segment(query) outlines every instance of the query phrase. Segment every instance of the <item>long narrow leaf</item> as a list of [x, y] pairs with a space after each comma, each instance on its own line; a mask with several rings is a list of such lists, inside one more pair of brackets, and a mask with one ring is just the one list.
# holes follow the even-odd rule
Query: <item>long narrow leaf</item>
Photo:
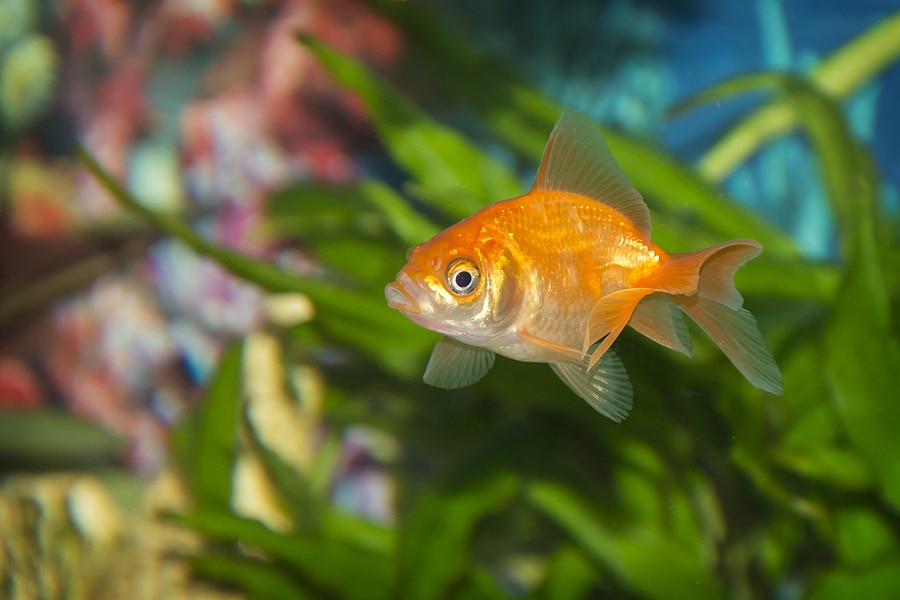
[[900, 421], [900, 404], [892, 400], [897, 374], [900, 370], [900, 345], [895, 334], [888, 289], [884, 274], [876, 224], [880, 217], [876, 197], [878, 185], [873, 162], [866, 151], [854, 138], [834, 102], [810, 84], [796, 78], [788, 78], [788, 99], [794, 103], [820, 159], [826, 183], [840, 226], [842, 246], [848, 263], [848, 274], [836, 298], [834, 316], [826, 334], [827, 371], [836, 404], [843, 417], [850, 438], [869, 462], [886, 497], [896, 506], [900, 506], [900, 466], [894, 458], [900, 454], [900, 437], [895, 435], [893, 424]]
[[792, 74], [766, 72], [733, 78], [703, 91], [683, 103], [685, 107], [714, 101], [749, 92], [774, 92], [780, 94], [783, 110], [803, 128], [821, 165], [821, 171], [827, 193], [839, 226], [845, 250], [855, 247], [855, 237], [859, 235], [857, 213], [875, 214], [876, 208], [877, 179], [874, 174], [874, 161], [853, 137], [835, 101], [811, 82]]
[[260, 459], [269, 478], [273, 483], [290, 510], [294, 526], [297, 530], [305, 533], [318, 531], [320, 524], [320, 516], [322, 499], [314, 496], [308, 479], [296, 470], [295, 466], [287, 462], [278, 454], [267, 446], [253, 426], [249, 422], [247, 427], [253, 440], [256, 452]]
[[434, 236], [440, 231], [436, 225], [423, 217], [417, 212], [388, 186], [374, 179], [368, 179], [361, 182], [360, 188], [369, 202], [376, 206], [385, 216], [399, 238], [408, 244], [415, 245]]
[[[472, 108], [502, 142], [533, 162], [538, 160], [555, 121], [567, 108], [547, 99], [507, 65], [475, 47], [463, 33], [450, 31], [415, 3], [384, 0], [368, 0], [401, 27], [413, 48], [410, 52], [414, 61], [422, 62], [422, 73], [440, 73], [431, 83], [444, 95]], [[796, 246], [789, 236], [769, 224], [754, 212], [742, 207], [698, 174], [693, 167], [676, 161], [659, 148], [604, 127], [603, 132], [615, 157], [636, 187], [647, 198], [653, 213], [664, 210], [702, 227], [712, 229], [722, 238], [750, 237], [760, 242], [769, 256], [792, 260], [798, 256]], [[488, 87], [492, 93], [483, 93]]]
[[900, 372], [900, 347], [888, 310], [888, 300], [883, 278], [880, 272], [873, 237], [867, 236], [859, 238], [860, 247], [855, 254], [849, 276], [837, 297], [836, 313], [826, 335], [827, 358], [826, 371], [837, 407], [842, 416], [850, 438], [869, 462], [886, 497], [896, 508], [900, 508], [900, 439], [896, 431], [896, 424], [900, 422], [900, 403], [896, 402], [897, 377]]
[[376, 554], [387, 556], [392, 555], [395, 549], [395, 529], [369, 521], [357, 516], [352, 515], [333, 508], [325, 510], [323, 514], [323, 534], [329, 538], [343, 542], [350, 546]]
[[276, 565], [268, 562], [235, 557], [210, 555], [191, 558], [191, 563], [195, 572], [222, 582], [236, 586], [245, 592], [249, 600], [281, 600], [289, 598], [295, 600], [312, 600], [318, 596], [304, 587]]
[[[885, 19], [880, 20], [868, 31], [850, 42], [821, 62], [811, 74], [812, 83], [838, 100], [843, 100], [900, 57], [900, 11]], [[760, 147], [770, 139], [788, 132], [798, 124], [801, 116], [792, 111], [787, 100], [778, 97], [751, 114], [730, 130], [699, 160], [698, 167], [703, 176], [712, 181], [722, 181]]]
[[144, 217], [161, 229], [185, 243], [199, 253], [214, 259], [220, 264], [234, 274], [271, 292], [299, 292], [309, 295], [315, 302], [333, 302], [343, 296], [346, 292], [337, 287], [323, 282], [306, 279], [285, 272], [269, 264], [252, 258], [205, 239], [194, 232], [189, 225], [172, 215], [162, 213], [148, 208], [136, 200], [84, 149], [78, 148], [77, 153], [78, 157], [84, 165], [116, 199], [123, 207]]
[[452, 129], [441, 125], [423, 113], [408, 99], [383, 81], [359, 61], [340, 53], [309, 35], [301, 34], [297, 38], [311, 50], [337, 80], [360, 95], [389, 152], [397, 163], [414, 175], [429, 199], [434, 201], [437, 207], [457, 218], [465, 217], [492, 201], [515, 196], [524, 190], [514, 174], [490, 155]]
[[0, 410], [0, 464], [7, 468], [45, 468], [60, 469], [83, 468], [113, 463], [125, 448], [125, 440], [95, 424], [61, 411], [51, 410], [40, 411]]
[[856, 597], [871, 600], [893, 600], [897, 595], [897, 591], [900, 587], [900, 563], [892, 561], [865, 569], [846, 569], [830, 571], [825, 574], [815, 582], [806, 598], [810, 600], [831, 600]]
[[380, 600], [387, 597], [390, 584], [391, 572], [389, 560], [385, 557], [358, 550], [319, 537], [281, 534], [270, 530], [257, 521], [237, 517], [231, 514], [212, 511], [204, 511], [182, 516], [180, 521], [213, 539], [224, 541], [239, 541], [247, 546], [255, 548], [288, 567], [290, 571], [324, 591], [341, 597], [362, 600]]
[[499, 474], [483, 484], [452, 495], [433, 495], [424, 500], [402, 531], [398, 551], [398, 575], [394, 592], [395, 598], [414, 598], [424, 600], [445, 598], [452, 587], [461, 581], [468, 567], [470, 539], [478, 522], [486, 516], [500, 509], [511, 500], [518, 490], [518, 479], [510, 474]]
[[548, 566], [546, 579], [543, 586], [541, 597], [547, 600], [577, 600], [586, 597], [587, 592], [598, 579], [597, 571], [581, 550], [572, 545], [564, 545], [554, 554]]
[[435, 336], [414, 324], [397, 311], [388, 307], [380, 291], [368, 292], [343, 288], [325, 281], [303, 277], [283, 271], [268, 263], [245, 255], [205, 239], [197, 234], [186, 224], [175, 217], [149, 209], [138, 202], [86, 151], [79, 149], [78, 155], [83, 164], [124, 207], [141, 215], [161, 229], [185, 243], [197, 252], [211, 258], [233, 274], [270, 292], [298, 292], [308, 295], [317, 306], [318, 322], [336, 339], [364, 351], [390, 371], [406, 376], [411, 376], [420, 370], [419, 358], [435, 342]]
[[237, 345], [227, 348], [219, 363], [218, 369], [211, 383], [201, 411], [191, 473], [195, 501], [198, 508], [224, 510], [229, 509], [232, 484], [232, 477], [241, 394], [240, 383], [241, 349]]
[[503, 61], [495, 58], [468, 41], [468, 36], [434, 17], [433, 13], [420, 3], [388, 0], [368, 0], [369, 4], [391, 20], [403, 30], [406, 42], [410, 45], [409, 60], [423, 77], [431, 77], [429, 83], [437, 93], [463, 105], [472, 107], [496, 136], [524, 156], [534, 159], [540, 156], [550, 130], [562, 111], [558, 105], [537, 90], [523, 77]]
[[531, 483], [527, 493], [528, 499], [537, 509], [554, 521], [619, 580], [645, 597], [662, 600], [673, 598], [715, 599], [724, 597], [715, 580], [690, 550], [667, 538], [660, 532], [644, 527], [626, 532], [614, 531], [608, 528], [584, 500], [579, 498], [566, 487], [550, 481]]

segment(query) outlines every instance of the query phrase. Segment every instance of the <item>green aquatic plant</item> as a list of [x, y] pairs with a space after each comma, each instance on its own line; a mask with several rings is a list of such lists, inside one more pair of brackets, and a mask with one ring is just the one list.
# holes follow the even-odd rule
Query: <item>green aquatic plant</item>
[[[499, 359], [491, 378], [453, 393], [426, 387], [420, 378], [436, 335], [420, 329], [386, 306], [381, 288], [402, 264], [405, 249], [486, 203], [523, 191], [513, 170], [462, 133], [437, 121], [362, 64], [307, 35], [298, 37], [341, 84], [359, 94], [390, 156], [408, 177], [400, 191], [370, 178], [340, 189], [305, 183], [278, 192], [270, 202], [269, 225], [309, 248], [325, 267], [320, 277], [300, 277], [203, 239], [180, 219], [141, 206], [85, 152], [80, 158], [123, 205], [265, 291], [305, 293], [316, 306], [317, 318], [280, 333], [284, 362], [318, 363], [328, 383], [322, 417], [331, 435], [307, 471], [291, 469], [281, 455], [255, 441], [244, 406], [240, 350], [226, 351], [201, 412], [176, 434], [176, 451], [196, 497], [194, 510], [176, 518], [211, 541], [208, 551], [193, 558], [197, 572], [238, 586], [254, 598], [579, 598], [600, 596], [658, 598], [848, 597], [891, 598], [900, 586], [900, 444], [894, 430], [900, 419], [894, 383], [900, 364], [896, 320], [900, 303], [900, 256], [896, 249], [897, 216], [883, 212], [875, 163], [849, 130], [836, 99], [810, 76], [765, 73], [729, 81], [685, 104], [699, 110], [707, 101], [760, 90], [790, 113], [810, 143], [840, 229], [840, 260], [829, 264], [808, 262], [790, 238], [729, 198], [692, 167], [645, 143], [607, 132], [611, 149], [651, 207], [655, 234], [661, 245], [685, 251], [734, 237], [752, 237], [764, 244], [764, 255], [740, 272], [738, 282], [784, 373], [785, 395], [776, 399], [748, 386], [711, 344], [698, 338], [691, 362], [630, 334], [617, 341], [635, 387], [635, 410], [621, 426], [596, 416], [545, 369]], [[554, 106], [503, 66], [431, 22], [412, 3], [376, 3], [405, 30], [422, 73], [440, 73], [435, 86], [480, 117], [485, 131], [527, 160], [535, 160], [561, 107]], [[341, 429], [361, 423], [388, 433], [400, 442], [401, 453], [389, 463], [398, 484], [397, 525], [375, 525], [336, 509], [327, 493]], [[234, 512], [234, 464], [249, 434], [291, 525], [280, 529]], [[845, 57], [857, 47], [869, 77], [896, 55], [872, 54], [872, 44], [855, 41], [834, 56]], [[335, 348], [347, 358], [337, 365], [317, 359]], [[474, 93], [487, 76], [495, 93]]]
[[[876, 25], [823, 60], [809, 75], [810, 82], [835, 101], [843, 100], [875, 77], [884, 69], [895, 63], [900, 55], [900, 12], [880, 20]], [[706, 177], [714, 181], [721, 181], [739, 165], [752, 155], [761, 145], [778, 136], [786, 134], [796, 127], [802, 116], [793, 110], [789, 97], [774, 99], [745, 117], [736, 125], [730, 128], [704, 155], [698, 162], [697, 168]]]
[[14, 139], [15, 134], [28, 127], [49, 108], [59, 74], [59, 61], [51, 39], [35, 31], [40, 12], [38, 3], [31, 0], [9, 0], [0, 5], [0, 139], [7, 138]]
[[29, 35], [16, 42], [5, 52], [0, 65], [0, 114], [7, 129], [16, 130], [24, 128], [45, 111], [50, 103], [56, 82], [58, 67], [56, 54], [49, 39], [39, 35]]

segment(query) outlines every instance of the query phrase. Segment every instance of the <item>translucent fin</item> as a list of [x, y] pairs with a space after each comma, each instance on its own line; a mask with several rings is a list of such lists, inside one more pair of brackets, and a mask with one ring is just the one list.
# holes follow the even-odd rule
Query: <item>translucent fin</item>
[[585, 351], [597, 340], [603, 339], [592, 353], [589, 368], [597, 362], [609, 348], [630, 320], [637, 305], [643, 298], [655, 290], [644, 288], [632, 288], [617, 291], [602, 297], [593, 308], [589, 316], [584, 341]]
[[652, 294], [643, 298], [637, 305], [628, 324], [641, 334], [662, 345], [691, 357], [692, 342], [689, 331], [684, 321], [682, 313], [670, 299], [660, 294]]
[[752, 314], [742, 308], [743, 298], [734, 285], [733, 279], [736, 270], [760, 253], [762, 248], [756, 241], [743, 239], [727, 242], [701, 251], [672, 255], [672, 259], [650, 276], [641, 280], [639, 284], [650, 286], [670, 294], [669, 298], [703, 328], [744, 376], [756, 387], [775, 394], [783, 393], [782, 376], [771, 354], [768, 350]]
[[635, 286], [648, 287], [671, 294], [691, 295], [698, 291], [701, 281], [701, 269], [704, 277], [704, 293], [712, 297], [718, 302], [736, 310], [742, 306], [743, 300], [733, 283], [734, 273], [743, 265], [761, 252], [761, 247], [756, 241], [743, 239], [730, 241], [702, 250], [671, 255], [671, 259], [650, 275], [636, 282]]
[[628, 414], [632, 406], [632, 387], [626, 371], [621, 361], [614, 352], [606, 352], [597, 364], [589, 369], [587, 359], [577, 362], [550, 363], [551, 368], [569, 388], [601, 414], [617, 422], [621, 422]]
[[494, 365], [495, 353], [489, 350], [472, 346], [444, 337], [435, 346], [423, 376], [425, 382], [436, 387], [447, 389], [461, 388], [474, 383], [481, 379], [490, 369]]
[[737, 240], [715, 247], [717, 251], [706, 260], [700, 270], [699, 294], [734, 310], [740, 309], [743, 304], [743, 298], [734, 285], [733, 279], [737, 270], [747, 262], [761, 253], [761, 246], [753, 240]]
[[633, 186], [615, 160], [595, 123], [582, 113], [571, 112], [563, 114], [557, 122], [546, 145], [541, 163], [536, 175], [533, 190], [562, 191], [578, 194], [597, 200], [615, 210], [628, 220], [649, 240], [650, 234], [650, 213], [641, 196]]
[[697, 293], [694, 297], [676, 299], [677, 304], [706, 332], [728, 357], [738, 370], [755, 386], [765, 391], [775, 394], [783, 394], [783, 379], [778, 367], [766, 346], [755, 319], [750, 312], [742, 308], [735, 310]]

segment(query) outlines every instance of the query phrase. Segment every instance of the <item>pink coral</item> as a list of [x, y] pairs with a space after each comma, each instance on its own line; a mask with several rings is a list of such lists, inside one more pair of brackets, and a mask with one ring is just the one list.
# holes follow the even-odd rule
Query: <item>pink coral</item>
[[[374, 137], [359, 100], [339, 87], [294, 36], [304, 30], [386, 72], [397, 62], [404, 48], [398, 30], [360, 0], [287, 0], [256, 5], [227, 0], [154, 0], [138, 4], [120, 0], [61, 0], [53, 5], [61, 34], [62, 85], [57, 100], [62, 113], [70, 116], [80, 142], [125, 187], [143, 183], [135, 193], [143, 202], [171, 192], [178, 200], [165, 206], [183, 209], [186, 195], [193, 225], [204, 235], [253, 255], [312, 268], [301, 252], [278, 252], [278, 243], [260, 234], [266, 199], [274, 191], [296, 180], [348, 181], [360, 174], [351, 152]], [[194, 383], [208, 374], [222, 339], [261, 327], [262, 293], [176, 242], [165, 240], [153, 245], [148, 257], [126, 271], [103, 276], [85, 292], [55, 307], [52, 334], [42, 343], [49, 384], [73, 410], [131, 439], [130, 464], [141, 470], [155, 467], [165, 452], [165, 427], [195, 395]], [[26, 212], [13, 222], [17, 235], [38, 226], [65, 236], [71, 223], [92, 225], [120, 216], [118, 205], [92, 176], [47, 168], [49, 189], [29, 174]], [[22, 402], [35, 402], [34, 389], [27, 386], [27, 370], [0, 371], [0, 390]], [[169, 151], [179, 164], [165, 173], [165, 185], [152, 185], [163, 167], [174, 162], [159, 159]], [[40, 147], [27, 154], [41, 167]], [[180, 363], [189, 374], [173, 375]]]
[[34, 409], [40, 407], [43, 403], [43, 395], [36, 378], [24, 361], [8, 356], [0, 356], [0, 408], [5, 409], [13, 408], [18, 409]]
[[57, 9], [57, 17], [60, 22], [66, 24], [73, 47], [79, 52], [99, 45], [106, 57], [113, 57], [120, 55], [126, 44], [132, 19], [132, 4], [125, 0], [62, 0]]

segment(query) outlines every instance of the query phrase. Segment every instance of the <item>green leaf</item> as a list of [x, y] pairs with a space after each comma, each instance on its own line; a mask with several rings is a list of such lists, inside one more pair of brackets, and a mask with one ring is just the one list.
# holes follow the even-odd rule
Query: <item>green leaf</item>
[[857, 453], [847, 449], [823, 446], [804, 448], [798, 451], [783, 449], [776, 454], [776, 460], [786, 467], [807, 478], [825, 482], [833, 486], [849, 490], [863, 490], [872, 486], [873, 480], [870, 467]]
[[0, 410], [0, 462], [4, 470], [11, 467], [22, 468], [67, 469], [93, 467], [113, 463], [125, 448], [125, 440], [96, 424], [60, 411], [43, 410], [37, 411]]
[[479, 566], [475, 566], [468, 574], [459, 592], [453, 596], [454, 600], [509, 600], [510, 597], [501, 590], [497, 582], [490, 572], [486, 568]]
[[874, 161], [865, 147], [860, 144], [852, 133], [837, 104], [809, 83], [799, 78], [789, 78], [787, 84], [788, 92], [814, 147], [821, 166], [822, 176], [841, 235], [841, 243], [845, 256], [849, 256], [857, 244], [857, 236], [875, 235], [876, 231], [873, 225], [876, 220], [878, 183]]
[[78, 149], [78, 155], [83, 164], [124, 207], [141, 215], [164, 231], [184, 242], [197, 252], [214, 260], [233, 274], [270, 292], [297, 292], [308, 295], [317, 307], [317, 322], [335, 339], [362, 350], [391, 372], [405, 376], [421, 373], [421, 357], [434, 344], [435, 336], [413, 323], [399, 312], [388, 307], [381, 291], [346, 289], [324, 281], [302, 277], [285, 272], [262, 260], [258, 260], [209, 241], [196, 234], [189, 226], [175, 217], [148, 209], [134, 199], [84, 149]]
[[628, 587], [648, 598], [664, 599], [677, 598], [725, 598], [715, 580], [693, 551], [669, 538], [663, 533], [646, 525], [623, 531], [612, 531], [586, 502], [569, 489], [552, 481], [539, 481], [528, 486], [527, 497], [533, 506], [559, 525], [575, 541], [582, 545], [591, 556], [606, 567], [610, 573]]
[[557, 550], [551, 558], [548, 566], [546, 578], [542, 587], [542, 592], [538, 597], [544, 600], [578, 600], [586, 597], [587, 593], [600, 577], [597, 570], [580, 549], [572, 545], [566, 544]]
[[338, 52], [322, 42], [306, 34], [298, 34], [299, 41], [309, 48], [340, 83], [359, 94], [389, 153], [396, 162], [416, 178], [430, 201], [456, 219], [468, 216], [490, 202], [519, 195], [523, 188], [514, 173], [490, 155], [452, 129], [441, 125], [423, 113], [408, 99], [383, 81], [361, 62]]
[[[615, 157], [634, 185], [647, 199], [652, 214], [661, 210], [683, 221], [694, 224], [698, 228], [710, 229], [723, 238], [751, 238], [759, 242], [770, 257], [794, 261], [799, 255], [796, 244], [790, 237], [769, 223], [755, 211], [740, 206], [737, 201], [726, 196], [721, 190], [701, 178], [694, 168], [644, 144], [608, 130], [603, 131]], [[689, 248], [669, 248], [678, 252]]]
[[257, 521], [215, 511], [203, 511], [185, 515], [180, 518], [184, 524], [215, 540], [226, 541], [235, 541], [263, 552], [304, 580], [330, 594], [361, 600], [380, 600], [386, 598], [390, 587], [391, 572], [389, 560], [385, 557], [358, 550], [320, 537], [294, 534], [283, 534], [268, 529]]
[[525, 156], [539, 156], [554, 122], [561, 115], [560, 107], [542, 94], [505, 62], [495, 58], [471, 43], [465, 32], [448, 27], [447, 23], [434, 17], [434, 12], [417, 3], [386, 0], [368, 0], [369, 4], [393, 21], [404, 32], [404, 40], [411, 47], [406, 56], [415, 76], [429, 80], [429, 86], [433, 86], [435, 95], [443, 99], [450, 98], [457, 103], [472, 107], [496, 136]]
[[379, 210], [387, 220], [397, 236], [407, 244], [415, 245], [436, 235], [440, 230], [435, 224], [421, 216], [401, 197], [388, 186], [376, 180], [366, 179], [360, 183], [360, 190], [368, 201]]
[[518, 477], [507, 473], [500, 473], [483, 482], [453, 494], [430, 494], [423, 499], [408, 523], [404, 524], [398, 543], [398, 571], [394, 596], [400, 598], [414, 598], [424, 600], [444, 598], [453, 587], [463, 579], [469, 566], [469, 548], [470, 540], [479, 521], [497, 511], [510, 502], [519, 489]]
[[[428, 82], [437, 88], [442, 96], [471, 107], [499, 139], [528, 159], [538, 161], [554, 123], [567, 108], [550, 101], [507, 65], [473, 46], [463, 32], [455, 32], [413, 3], [399, 3], [386, 0], [369, 1], [402, 28], [412, 48], [408, 54], [424, 76], [441, 73]], [[764, 245], [767, 255], [793, 260], [798, 256], [796, 245], [790, 237], [768, 223], [754, 212], [742, 207], [700, 176], [693, 167], [679, 162], [649, 143], [631, 138], [608, 128], [602, 130], [613, 154], [638, 190], [646, 197], [655, 220], [663, 210], [692, 224], [694, 231], [699, 227], [712, 229], [720, 239], [751, 237]], [[804, 278], [801, 271], [797, 289], [802, 291]], [[782, 281], [795, 281], [790, 277], [782, 277]], [[685, 247], [670, 250], [694, 249]], [[492, 93], [483, 93], [488, 87]]]
[[899, 550], [896, 528], [881, 515], [870, 508], [852, 507], [841, 510], [837, 515], [837, 541], [836, 548], [840, 554], [843, 564], [856, 567], [871, 565], [888, 558], [897, 559]]
[[303, 532], [310, 532], [317, 531], [321, 525], [320, 520], [323, 499], [316, 497], [313, 493], [309, 480], [297, 471], [295, 467], [287, 462], [278, 454], [267, 446], [260, 438], [252, 424], [248, 423], [248, 429], [254, 442], [255, 448], [267, 474], [285, 502], [292, 516], [293, 523], [297, 530]]
[[319, 597], [291, 577], [275, 564], [254, 559], [208, 555], [193, 557], [189, 560], [195, 572], [221, 582], [231, 584], [243, 590], [250, 600], [281, 600], [289, 598], [297, 600], [313, 599]]
[[309, 474], [309, 482], [313, 493], [324, 497], [330, 494], [336, 471], [339, 469], [342, 458], [343, 445], [340, 431], [332, 431], [326, 438], [322, 440], [315, 452]]
[[813, 584], [810, 593], [806, 596], [806, 600], [843, 600], [849, 598], [864, 598], [868, 600], [894, 600], [900, 587], [900, 561], [896, 560], [863, 570], [854, 569], [827, 571]]
[[858, 234], [855, 215], [861, 210], [869, 213], [875, 208], [874, 195], [877, 190], [873, 161], [851, 134], [838, 106], [833, 99], [805, 79], [789, 74], [764, 72], [731, 79], [699, 93], [682, 104], [689, 106], [715, 101], [742, 93], [759, 91], [780, 93], [784, 110], [789, 111], [803, 127], [808, 136], [821, 165], [822, 177], [842, 234], [844, 250], [854, 248], [854, 237]]
[[322, 532], [325, 537], [344, 543], [352, 547], [367, 551], [375, 554], [387, 556], [393, 555], [395, 548], [395, 529], [377, 524], [357, 516], [351, 515], [334, 508], [324, 510]]
[[241, 399], [240, 377], [241, 359], [241, 348], [233, 344], [225, 350], [209, 388], [200, 413], [191, 471], [191, 480], [196, 506], [200, 509], [228, 510], [230, 504], [233, 467], [236, 450], [237, 430]]
[[754, 483], [757, 489], [790, 510], [804, 517], [814, 519], [822, 518], [826, 512], [826, 508], [814, 499], [803, 496], [795, 492], [781, 481], [776, 470], [770, 467], [773, 462], [768, 454], [753, 447], [746, 447], [736, 444], [732, 449], [732, 459]]
[[[407, 167], [428, 190], [444, 200], [436, 204], [457, 217], [468, 216], [486, 203], [516, 195], [522, 191], [512, 176], [495, 176], [508, 182], [499, 189], [485, 189], [475, 194], [480, 201], [465, 204], [455, 190], [476, 179], [490, 178], [498, 169], [490, 157], [427, 118], [404, 97], [381, 81], [368, 69], [307, 36], [301, 36], [301, 40], [312, 49], [340, 82], [361, 94], [389, 151], [396, 153], [395, 160]], [[703, 223], [726, 237], [753, 237], [771, 253], [792, 258], [798, 256], [795, 243], [752, 211], [742, 208], [735, 202], [729, 203], [727, 212], [722, 210], [724, 200], [721, 192], [700, 179], [690, 167], [635, 141], [608, 130], [604, 130], [612, 152], [639, 191], [654, 198], [656, 206], [685, 218], [700, 218]], [[533, 149], [535, 158], [539, 155], [554, 123], [550, 120], [543, 127], [541, 144]], [[507, 127], [504, 142], [513, 143], [516, 137]], [[496, 96], [506, 100], [517, 95], [510, 93]], [[499, 106], [492, 113], [497, 116], [504, 108]], [[416, 134], [405, 130], [421, 128]], [[449, 199], [443, 191], [450, 188]], [[554, 118], [564, 111], [561, 106]]]
[[746, 296], [766, 296], [770, 298], [805, 300], [821, 303], [830, 303], [834, 297], [840, 282], [840, 271], [833, 265], [810, 262], [797, 258], [787, 259], [771, 256], [764, 248], [764, 253], [749, 266], [738, 271], [735, 280], [738, 289]]
[[269, 200], [266, 213], [266, 224], [268, 228], [306, 243], [332, 239], [336, 236], [378, 241], [388, 247], [388, 233], [393, 233], [396, 238], [406, 244], [414, 245], [435, 235], [440, 229], [412, 208], [411, 204], [389, 186], [375, 179], [364, 178], [355, 184], [328, 186], [316, 183], [307, 183], [291, 186], [275, 193]]
[[[850, 438], [869, 463], [886, 498], [896, 507], [900, 507], [900, 439], [895, 425], [900, 422], [900, 403], [895, 401], [897, 375], [900, 371], [900, 348], [887, 309], [887, 295], [877, 264], [871, 264], [871, 258], [857, 258], [836, 302], [836, 313], [826, 333], [826, 371], [834, 399]], [[870, 246], [874, 241], [870, 238], [861, 238], [863, 246]], [[873, 256], [873, 248], [859, 254]]]
[[290, 236], [302, 242], [324, 239], [353, 232], [360, 238], [371, 239], [381, 239], [389, 229], [387, 221], [367, 203], [361, 185], [326, 185], [318, 183], [301, 183], [279, 190], [269, 199], [266, 209], [266, 225], [280, 234]]
[[403, 257], [403, 252], [397, 248], [379, 241], [364, 240], [354, 236], [340, 237], [335, 237], [318, 241], [312, 245], [314, 253], [324, 264], [352, 277], [356, 282], [365, 283], [377, 289], [380, 296], [385, 284], [393, 279], [398, 269], [398, 257]]
[[149, 209], [136, 200], [83, 148], [77, 148], [78, 158], [123, 207], [140, 215], [167, 233], [180, 240], [197, 252], [213, 259], [233, 274], [271, 292], [296, 292], [307, 294], [314, 302], [339, 306], [345, 303], [353, 305], [354, 310], [359, 308], [359, 298], [332, 284], [299, 276], [285, 272], [264, 261], [258, 260], [205, 239], [194, 232], [189, 225], [174, 216]]
[[[836, 100], [845, 99], [885, 68], [895, 62], [900, 54], [900, 11], [886, 18], [881, 19], [869, 30], [821, 61], [810, 75], [812, 84]], [[723, 180], [768, 140], [791, 131], [803, 116], [791, 108], [789, 99], [783, 97], [774, 99], [742, 120], [739, 124], [731, 128], [698, 162], [699, 169], [705, 178], [714, 181]]]
[[896, 375], [900, 370], [900, 349], [890, 309], [890, 296], [881, 265], [881, 255], [876, 224], [880, 219], [876, 196], [878, 185], [872, 160], [852, 135], [836, 107], [819, 92], [802, 82], [791, 80], [791, 87], [798, 99], [798, 107], [820, 157], [823, 172], [839, 222], [844, 253], [847, 258], [848, 272], [835, 300], [835, 313], [826, 333], [827, 371], [832, 393], [850, 438], [869, 462], [886, 497], [896, 506], [900, 506], [900, 464], [894, 458], [900, 454], [900, 440], [891, 424], [900, 422], [900, 404], [894, 402]]
[[799, 77], [773, 73], [764, 73], [733, 80], [704, 93], [707, 99], [754, 89], [773, 89], [783, 91], [783, 107], [790, 109], [807, 133], [819, 159], [825, 184], [840, 229], [843, 254], [847, 256], [848, 272], [835, 300], [835, 313], [826, 334], [826, 369], [835, 401], [851, 439], [870, 464], [884, 493], [895, 506], [900, 506], [900, 466], [894, 458], [900, 454], [900, 439], [888, 424], [900, 422], [900, 404], [891, 401], [896, 373], [900, 370], [900, 345], [894, 335], [889, 308], [889, 295], [881, 266], [881, 251], [877, 243], [878, 231], [875, 225], [880, 219], [876, 197], [878, 186], [874, 165], [866, 150], [856, 141], [834, 101], [813, 85]]

